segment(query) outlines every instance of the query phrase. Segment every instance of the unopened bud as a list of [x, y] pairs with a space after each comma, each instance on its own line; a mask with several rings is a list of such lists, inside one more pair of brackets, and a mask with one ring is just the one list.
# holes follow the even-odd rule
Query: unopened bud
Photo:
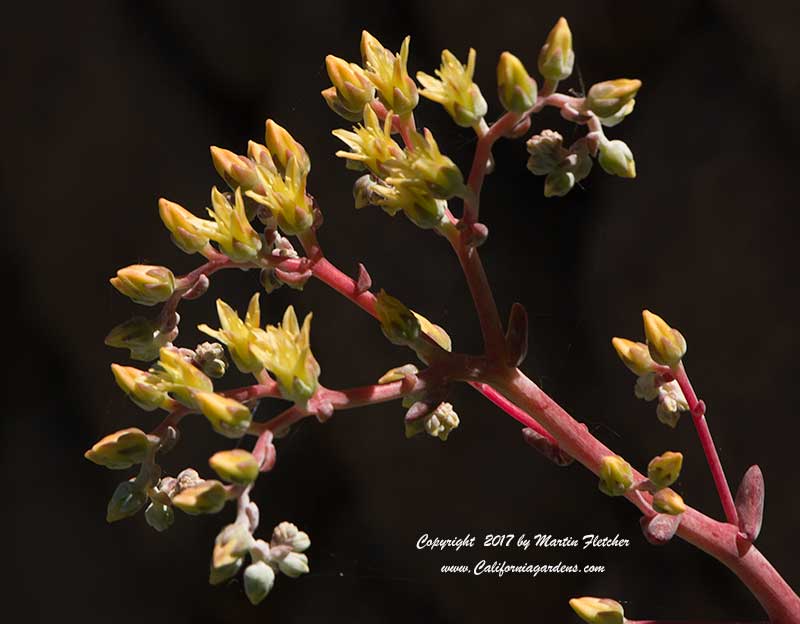
[[142, 463], [153, 443], [143, 431], [137, 428], [127, 428], [108, 435], [103, 438], [84, 454], [85, 458], [99, 465], [112, 469], [127, 469], [133, 465]]
[[362, 118], [364, 106], [371, 102], [375, 96], [375, 88], [362, 68], [357, 64], [349, 62], [329, 54], [326, 58], [326, 67], [328, 75], [333, 85], [333, 95], [336, 101], [331, 103], [330, 96], [323, 92], [324, 97], [333, 110], [350, 121], [358, 121]]
[[293, 138], [288, 131], [270, 119], [266, 123], [265, 142], [271, 154], [283, 170], [287, 169], [291, 157], [294, 157], [300, 170], [300, 175], [305, 176], [310, 172], [311, 167], [311, 163], [307, 153], [303, 146]]
[[631, 151], [627, 144], [620, 140], [616, 140], [608, 141], [600, 141], [598, 157], [598, 161], [601, 166], [608, 174], [626, 178], [636, 178], [636, 173], [635, 161]]
[[264, 600], [271, 590], [274, 584], [275, 576], [274, 570], [266, 563], [262, 561], [258, 561], [248, 566], [245, 570], [243, 577], [245, 593], [248, 599], [254, 606]]
[[652, 359], [648, 348], [646, 344], [632, 341], [622, 338], [616, 337], [612, 339], [612, 344], [618, 355], [627, 368], [635, 374], [639, 376], [646, 375], [654, 370], [655, 364]]
[[297, 526], [290, 522], [284, 521], [277, 525], [273, 530], [271, 542], [272, 547], [281, 546], [290, 546], [294, 552], [304, 552], [310, 545], [310, 537], [304, 532], [299, 530]]
[[195, 348], [194, 364], [200, 368], [207, 376], [214, 378], [219, 378], [223, 376], [227, 370], [228, 364], [225, 354], [224, 348], [220, 343], [214, 342], [203, 342]]
[[751, 542], [757, 538], [760, 532], [763, 520], [765, 489], [764, 478], [761, 470], [757, 465], [753, 465], [746, 472], [736, 493], [735, 502], [739, 523], [739, 527]]
[[209, 579], [210, 584], [215, 585], [223, 582], [231, 578], [237, 573], [241, 566], [245, 555], [254, 544], [254, 539], [243, 523], [235, 523], [225, 526], [216, 537], [212, 555]]
[[195, 395], [195, 401], [204, 415], [209, 421], [215, 431], [228, 438], [238, 438], [245, 434], [252, 420], [252, 414], [246, 406], [230, 398], [211, 392], [200, 392]]
[[676, 516], [665, 514], [657, 514], [651, 517], [643, 516], [640, 520], [640, 525], [645, 538], [651, 545], [662, 545], [670, 541], [676, 532], [681, 522], [680, 516]]
[[686, 506], [681, 496], [669, 488], [665, 488], [656, 492], [653, 496], [652, 506], [656, 512], [672, 515], [678, 515], [686, 511]]
[[147, 524], [157, 531], [162, 532], [168, 529], [174, 523], [174, 512], [171, 506], [157, 502], [151, 502], [145, 511], [145, 517]]
[[257, 478], [259, 471], [259, 467], [258, 463], [251, 453], [242, 449], [232, 449], [234, 450], [221, 451], [214, 454], [209, 460], [209, 464], [219, 477], [225, 481], [242, 485], [246, 485], [252, 483]]
[[618, 79], [595, 84], [591, 87], [587, 95], [585, 104], [587, 108], [601, 118], [606, 118], [614, 115], [635, 97], [642, 84], [640, 80]]
[[160, 347], [166, 344], [166, 335], [160, 332], [157, 324], [145, 317], [134, 317], [114, 327], [105, 338], [105, 344], [112, 347], [129, 349], [131, 358], [142, 361], [151, 361], [157, 358]]
[[648, 478], [656, 487], [661, 488], [667, 487], [673, 484], [679, 477], [682, 466], [683, 455], [679, 452], [674, 452], [668, 451], [651, 460], [648, 465]]
[[569, 603], [576, 614], [589, 624], [624, 624], [625, 621], [623, 608], [621, 604], [613, 600], [605, 598], [585, 597], [571, 599]]
[[381, 385], [403, 380], [407, 376], [411, 375], [412, 376], [418, 374], [419, 370], [414, 364], [407, 364], [402, 366], [393, 368], [389, 370], [381, 376], [377, 383]]
[[438, 437], [441, 441], [446, 441], [450, 433], [459, 426], [460, 422], [458, 415], [454, 410], [452, 404], [444, 402], [438, 405], [424, 420], [424, 428], [427, 434], [433, 437]]
[[170, 399], [158, 384], [159, 380], [154, 375], [136, 368], [112, 364], [111, 368], [117, 383], [135, 404], [145, 411], [152, 411], [164, 405]]
[[572, 73], [575, 57], [572, 45], [572, 34], [565, 18], [561, 17], [550, 32], [538, 58], [538, 68], [540, 73], [549, 80], [559, 81], [568, 78]]
[[306, 555], [294, 552], [290, 552], [285, 556], [277, 561], [278, 565], [281, 572], [290, 577], [295, 578], [305, 573], [309, 572], [308, 560]]
[[210, 146], [210, 151], [215, 169], [231, 189], [235, 190], [239, 186], [245, 191], [249, 190], [260, 189], [261, 185], [256, 170], [255, 163], [246, 157], [238, 155], [231, 151], [214, 146]]
[[381, 324], [381, 329], [388, 340], [394, 344], [403, 345], [413, 342], [419, 337], [420, 329], [420, 322], [411, 310], [397, 299], [389, 295], [382, 289], [378, 294], [376, 300], [376, 312]]
[[173, 505], [189, 515], [210, 514], [219, 512], [224, 506], [227, 499], [227, 495], [224, 485], [218, 481], [212, 480], [206, 480], [195, 486], [184, 489], [174, 496], [172, 500]]
[[134, 515], [143, 507], [147, 500], [147, 496], [145, 490], [132, 480], [120, 483], [115, 490], [108, 504], [106, 520], [110, 523], [115, 522]]
[[562, 170], [557, 170], [547, 175], [545, 179], [544, 192], [544, 197], [561, 197], [566, 195], [574, 186], [576, 182], [576, 178], [573, 172]]
[[629, 463], [619, 456], [607, 456], [602, 459], [599, 474], [599, 489], [605, 494], [611, 496], [620, 496], [627, 492], [633, 485], [633, 472]]
[[535, 135], [529, 139], [526, 143], [527, 150], [530, 156], [527, 162], [527, 168], [536, 175], [546, 175], [554, 171], [567, 155], [567, 151], [563, 146], [563, 138], [558, 132], [550, 130], [543, 130], [541, 134]]
[[676, 366], [685, 354], [687, 349], [686, 341], [679, 331], [670, 327], [661, 317], [644, 309], [642, 314], [647, 341], [651, 356], [658, 363], [669, 366]]
[[498, 96], [504, 108], [510, 112], [523, 113], [535, 105], [537, 97], [537, 84], [530, 76], [521, 61], [515, 56], [509, 52], [502, 52], [497, 68], [497, 74]]
[[159, 201], [159, 214], [162, 221], [171, 234], [172, 239], [178, 248], [188, 254], [192, 254], [202, 250], [209, 242], [209, 238], [201, 229], [202, 220], [176, 203], [161, 197]]
[[164, 266], [142, 265], [131, 265], [118, 270], [116, 277], [110, 279], [110, 282], [118, 291], [141, 305], [151, 306], [165, 301], [171, 297], [175, 288], [175, 280], [171, 271]]

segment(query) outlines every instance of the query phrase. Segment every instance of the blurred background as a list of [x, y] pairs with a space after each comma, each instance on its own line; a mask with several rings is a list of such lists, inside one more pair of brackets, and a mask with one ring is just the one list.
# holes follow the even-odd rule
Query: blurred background
[[[571, 22], [579, 69], [587, 86], [612, 77], [643, 79], [635, 113], [607, 135], [625, 140], [636, 154], [636, 181], [608, 177], [599, 168], [565, 199], [543, 199], [542, 180], [527, 172], [524, 141], [504, 141], [495, 151], [498, 169], [486, 182], [482, 216], [492, 235], [481, 251], [503, 315], [515, 300], [525, 304], [531, 320], [531, 350], [523, 369], [599, 438], [639, 467], [664, 450], [681, 450], [687, 459], [678, 489], [693, 506], [722, 517], [709, 474], [688, 417], [673, 431], [656, 422], [655, 407], [633, 398], [633, 376], [617, 361], [609, 342], [613, 335], [641, 339], [640, 309], [657, 310], [689, 338], [687, 368], [709, 408], [709, 421], [733, 489], [751, 463], [760, 464], [768, 486], [765, 525], [758, 545], [792, 586], [800, 587], [800, 565], [792, 539], [797, 521], [796, 469], [797, 275], [796, 155], [800, 134], [797, 17], [787, 2], [557, 2], [199, 2], [17, 2], [2, 22], [4, 93], [0, 105], [6, 148], [0, 187], [7, 220], [2, 232], [8, 366], [0, 457], [5, 485], [6, 608], [39, 623], [78, 616], [84, 622], [219, 622], [253, 618], [285, 622], [392, 622], [577, 621], [566, 604], [575, 595], [609, 596], [622, 602], [630, 618], [758, 619], [760, 606], [722, 565], [678, 540], [658, 549], [643, 542], [634, 507], [599, 494], [594, 477], [577, 466], [559, 470], [522, 443], [518, 425], [465, 387], [451, 396], [463, 424], [445, 444], [426, 436], [404, 439], [401, 406], [393, 404], [337, 414], [327, 425], [305, 420], [278, 444], [278, 466], [256, 486], [264, 536], [282, 519], [294, 521], [311, 535], [311, 573], [297, 580], [280, 577], [272, 594], [258, 609], [249, 606], [237, 581], [219, 588], [206, 584], [213, 536], [233, 515], [191, 518], [180, 514], [170, 531], [157, 535], [140, 516], [114, 525], [105, 524], [105, 504], [123, 473], [100, 469], [81, 456], [102, 435], [126, 426], [154, 427], [159, 416], [139, 411], [116, 388], [108, 367], [126, 355], [102, 345], [107, 330], [139, 310], [107, 284], [118, 267], [137, 262], [164, 264], [181, 274], [198, 263], [173, 247], [157, 215], [157, 198], [163, 195], [201, 214], [217, 179], [207, 152], [211, 143], [242, 152], [249, 138], [261, 141], [268, 116], [290, 129], [313, 157], [310, 187], [326, 215], [320, 238], [330, 259], [352, 274], [363, 261], [378, 288], [385, 288], [449, 330], [457, 350], [476, 351], [481, 343], [468, 292], [446, 241], [376, 209], [353, 210], [350, 187], [355, 178], [333, 154], [340, 146], [329, 130], [348, 126], [323, 104], [326, 53], [357, 61], [360, 30], [366, 28], [394, 50], [406, 34], [412, 35], [410, 69], [432, 72], [444, 47], [464, 59], [470, 45], [478, 50], [476, 79], [490, 105], [489, 120], [498, 116], [494, 71], [499, 54], [508, 48], [532, 68], [545, 35], [561, 14]], [[267, 319], [275, 323], [290, 302], [302, 313], [314, 310], [313, 345], [328, 387], [369, 384], [388, 368], [408, 362], [409, 353], [387, 343], [369, 317], [314, 281], [301, 293], [284, 289], [262, 299]], [[443, 537], [492, 534], [615, 535], [631, 540], [628, 549], [428, 552], [414, 548], [422, 533]], [[215, 296], [241, 309], [258, 286], [254, 273], [227, 272], [214, 278], [209, 296], [182, 306], [181, 345], [198, 343], [197, 323], [214, 320]], [[485, 577], [441, 575], [440, 566], [481, 560], [606, 565], [605, 574]], [[190, 464], [205, 472], [208, 455], [231, 444], [197, 419], [186, 421], [182, 443], [162, 463], [171, 475]], [[416, 119], [434, 130], [442, 149], [466, 170], [476, 141], [437, 106], [422, 100]], [[574, 132], [551, 109], [535, 119], [533, 128]], [[262, 403], [257, 418], [271, 416], [278, 406]]]

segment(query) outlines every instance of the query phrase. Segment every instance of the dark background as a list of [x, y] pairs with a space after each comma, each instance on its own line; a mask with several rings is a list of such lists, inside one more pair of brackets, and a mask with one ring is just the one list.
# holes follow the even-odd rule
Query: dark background
[[[641, 338], [639, 311], [646, 306], [662, 314], [689, 338], [687, 366], [709, 409], [709, 420], [733, 488], [751, 463], [762, 466], [768, 490], [765, 528], [758, 545], [794, 587], [800, 585], [800, 564], [792, 535], [797, 522], [795, 406], [797, 331], [796, 104], [800, 97], [795, 15], [778, 2], [406, 2], [140, 2], [16, 3], [3, 21], [2, 165], [4, 304], [7, 309], [2, 443], [5, 609], [37, 623], [79, 617], [85, 622], [215, 622], [255, 616], [266, 621], [430, 622], [575, 621], [565, 601], [583, 594], [615, 597], [635, 618], [760, 618], [760, 607], [731, 573], [680, 540], [658, 549], [642, 540], [634, 508], [597, 492], [594, 478], [578, 466], [558, 470], [520, 442], [518, 425], [464, 387], [452, 396], [463, 423], [445, 445], [425, 436], [405, 441], [399, 404], [341, 413], [325, 426], [306, 420], [278, 445], [278, 467], [255, 488], [265, 537], [278, 520], [294, 520], [311, 535], [311, 574], [294, 581], [281, 576], [271, 597], [254, 610], [237, 585], [213, 589], [205, 582], [213, 536], [233, 514], [193, 519], [182, 515], [165, 535], [150, 530], [142, 516], [111, 526], [104, 519], [106, 501], [123, 474], [102, 470], [83, 459], [82, 452], [105, 433], [127, 426], [153, 427], [159, 416], [138, 411], [115, 387], [107, 366], [125, 356], [102, 345], [106, 330], [136, 311], [107, 284], [117, 267], [140, 261], [167, 264], [180, 274], [198, 262], [173, 248], [157, 216], [156, 199], [163, 195], [201, 213], [216, 178], [206, 150], [211, 143], [242, 151], [249, 137], [260, 141], [267, 116], [288, 127], [312, 155], [311, 189], [327, 216], [320, 237], [330, 258], [352, 274], [358, 260], [367, 265], [375, 282], [448, 328], [459, 350], [479, 348], [477, 323], [457, 263], [442, 239], [374, 209], [353, 210], [349, 190], [354, 177], [333, 154], [339, 147], [329, 130], [346, 125], [329, 111], [317, 93], [328, 84], [323, 61], [327, 52], [357, 60], [360, 29], [367, 28], [394, 50], [411, 33], [411, 70], [433, 71], [445, 46], [464, 59], [469, 45], [478, 49], [477, 79], [495, 117], [494, 68], [499, 53], [509, 48], [534, 69], [539, 46], [559, 14], [572, 24], [579, 67], [587, 84], [619, 76], [640, 77], [644, 84], [634, 114], [607, 134], [626, 140], [636, 154], [638, 180], [611, 178], [598, 169], [566, 199], [543, 200], [542, 181], [526, 172], [524, 142], [505, 142], [496, 149], [499, 170], [486, 181], [483, 217], [492, 233], [482, 252], [503, 313], [520, 300], [531, 315], [532, 351], [523, 368], [596, 435], [639, 467], [665, 449], [684, 451], [687, 465], [678, 488], [688, 502], [720, 518], [720, 508], [689, 419], [672, 432], [655, 421], [654, 407], [632, 398], [633, 377], [618, 363], [608, 341], [613, 334]], [[410, 355], [384, 341], [375, 323], [317, 282], [301, 294], [287, 289], [261, 300], [272, 323], [291, 301], [301, 313], [314, 309], [313, 343], [327, 386], [363, 385]], [[633, 545], [618, 551], [528, 551], [419, 552], [413, 547], [420, 534], [459, 536], [466, 534], [622, 535]], [[448, 577], [437, 572], [443, 563], [473, 563], [482, 558], [535, 563], [601, 563], [606, 574], [564, 576]], [[182, 345], [197, 343], [196, 323], [213, 319], [213, 297], [222, 296], [241, 309], [257, 286], [255, 274], [227, 272], [213, 279], [211, 295], [182, 307]], [[163, 460], [170, 474], [190, 464], [202, 470], [209, 453], [229, 445], [198, 419], [188, 421], [180, 447]], [[416, 118], [436, 131], [442, 149], [466, 169], [475, 141], [436, 106], [423, 101]], [[535, 120], [535, 128], [571, 129], [550, 110]], [[278, 409], [265, 403], [258, 418]]]

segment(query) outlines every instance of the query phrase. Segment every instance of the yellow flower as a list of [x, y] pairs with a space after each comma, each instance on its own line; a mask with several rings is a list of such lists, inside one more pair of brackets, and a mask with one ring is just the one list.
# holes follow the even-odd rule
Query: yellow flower
[[382, 178], [388, 175], [405, 157], [404, 150], [391, 138], [391, 114], [386, 117], [382, 125], [375, 112], [368, 105], [363, 108], [363, 124], [354, 127], [352, 132], [341, 129], [334, 130], [332, 134], [349, 146], [350, 151], [341, 150], [336, 152], [336, 156], [347, 159], [370, 170], [376, 176]]
[[173, 347], [164, 347], [160, 350], [159, 359], [150, 371], [162, 380], [162, 387], [184, 405], [196, 407], [195, 394], [199, 392], [211, 392], [213, 388], [213, 383], [203, 372], [184, 357], [179, 350]]
[[164, 407], [169, 401], [161, 379], [152, 373], [132, 367], [112, 363], [111, 368], [116, 381], [119, 386], [137, 406], [146, 411], [152, 411], [160, 407]]
[[289, 153], [285, 168], [285, 173], [273, 171], [266, 167], [257, 167], [256, 171], [260, 184], [260, 190], [250, 190], [245, 194], [255, 201], [267, 207], [276, 220], [282, 231], [287, 234], [298, 234], [309, 229], [313, 223], [313, 203], [306, 193], [307, 171], [303, 170], [303, 164], [294, 154]]
[[277, 326], [269, 325], [266, 329], [255, 332], [255, 341], [251, 346], [251, 350], [261, 361], [264, 367], [275, 375], [284, 397], [298, 403], [303, 403], [314, 394], [317, 388], [320, 369], [310, 349], [310, 327], [312, 315], [308, 314], [300, 327], [293, 307], [289, 306], [286, 310], [281, 324]]
[[216, 223], [216, 231], [210, 234], [210, 238], [218, 242], [222, 251], [234, 262], [251, 262], [256, 259], [263, 243], [258, 234], [251, 226], [246, 213], [240, 187], [236, 189], [233, 207], [223, 193], [212, 187], [211, 198], [213, 209], [208, 211]]
[[441, 68], [435, 71], [438, 79], [423, 72], [417, 72], [417, 78], [424, 88], [419, 94], [442, 105], [458, 125], [464, 127], [472, 127], [479, 123], [487, 111], [487, 104], [481, 93], [479, 88], [473, 81], [476, 55], [475, 50], [471, 48], [468, 54], [467, 64], [463, 65], [449, 50], [443, 50], [441, 57]]
[[423, 184], [433, 199], [448, 199], [457, 195], [463, 195], [465, 188], [462, 175], [459, 169], [450, 158], [442, 154], [431, 132], [426, 127], [422, 134], [415, 131], [411, 131], [411, 142], [413, 149], [406, 150], [406, 158], [397, 163], [396, 171], [391, 171], [386, 180], [389, 184], [396, 185], [408, 184], [415, 185]]
[[220, 299], [217, 300], [217, 311], [220, 323], [220, 330], [214, 330], [204, 323], [197, 328], [202, 332], [225, 344], [235, 364], [240, 371], [247, 374], [260, 371], [263, 367], [261, 360], [250, 350], [255, 338], [254, 330], [259, 329], [260, 317], [259, 294], [255, 293], [251, 298], [244, 321], [240, 319], [236, 312], [226, 303]]
[[367, 75], [378, 91], [379, 96], [384, 105], [399, 115], [404, 115], [411, 112], [416, 107], [419, 98], [415, 83], [408, 74], [407, 65], [410, 37], [404, 38], [399, 54], [394, 54], [388, 50], [374, 37], [366, 31], [362, 31], [361, 52]]

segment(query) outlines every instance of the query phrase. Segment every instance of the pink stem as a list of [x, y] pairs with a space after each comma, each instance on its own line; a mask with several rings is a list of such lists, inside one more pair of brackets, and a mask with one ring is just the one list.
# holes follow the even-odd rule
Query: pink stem
[[469, 384], [495, 405], [525, 426], [532, 429], [547, 439], [548, 441], [557, 446], [557, 442], [542, 425], [535, 420], [526, 412], [510, 401], [491, 386], [485, 383], [479, 382], [469, 382]]
[[672, 371], [688, 403], [693, 422], [697, 431], [703, 451], [705, 455], [727, 520], [731, 524], [738, 527], [738, 516], [732, 495], [718, 454], [711, 435], [705, 415], [705, 404], [699, 400], [691, 384], [682, 362], [680, 362]]

